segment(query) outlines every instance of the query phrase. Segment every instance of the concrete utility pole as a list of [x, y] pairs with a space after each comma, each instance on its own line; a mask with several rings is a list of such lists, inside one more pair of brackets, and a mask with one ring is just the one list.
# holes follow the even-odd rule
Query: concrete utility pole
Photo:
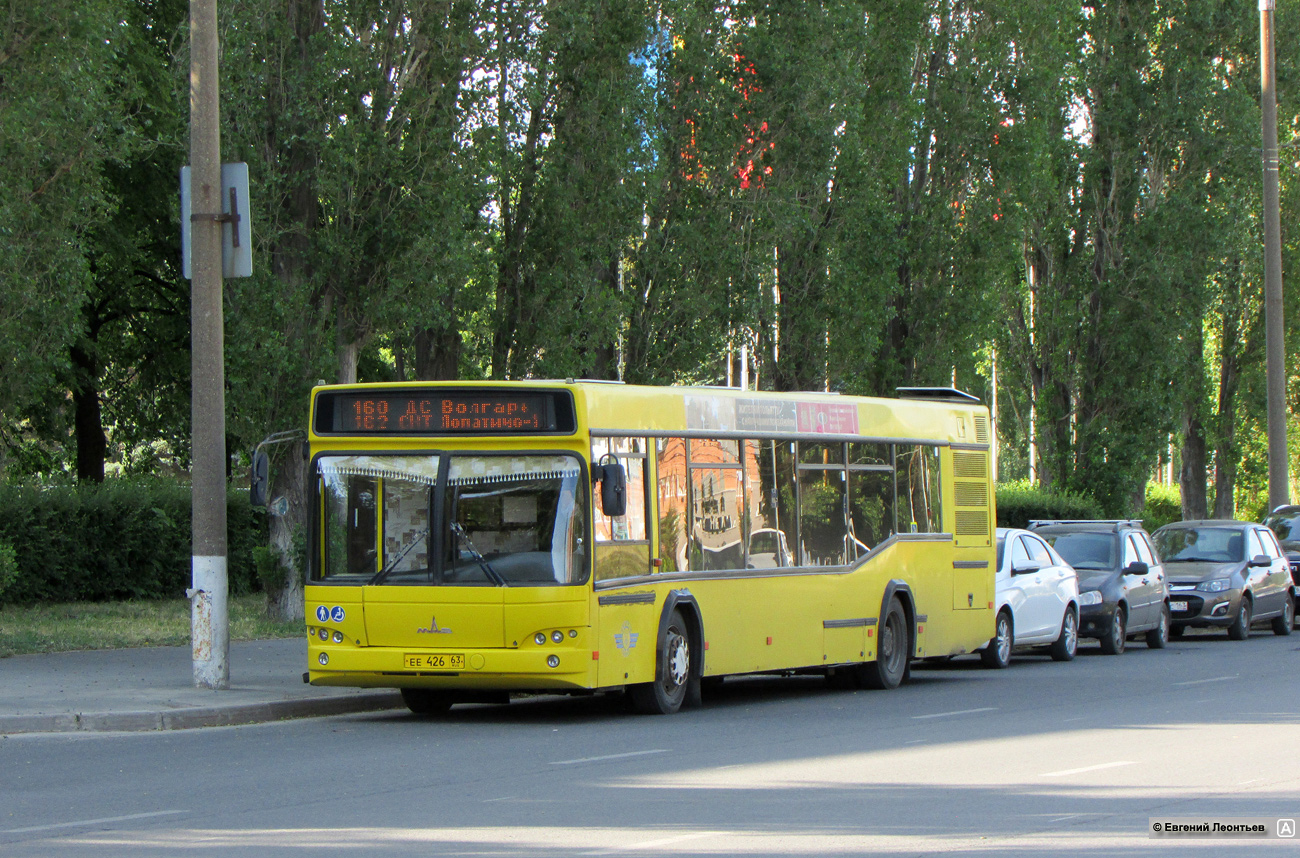
[[192, 556], [192, 650], [194, 686], [221, 690], [229, 687], [229, 653], [225, 457], [221, 161], [220, 157], [218, 48], [216, 0], [190, 0], [191, 36], [191, 259], [192, 281], [192, 479], [193, 499]]
[[1285, 357], [1280, 236], [1279, 188], [1273, 25], [1274, 0], [1259, 0], [1261, 38], [1263, 199], [1265, 235], [1265, 315], [1269, 503], [1271, 509], [1289, 503]]

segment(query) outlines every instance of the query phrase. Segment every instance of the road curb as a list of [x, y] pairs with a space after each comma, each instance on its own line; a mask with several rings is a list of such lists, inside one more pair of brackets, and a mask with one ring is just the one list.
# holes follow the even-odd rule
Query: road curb
[[139, 732], [244, 725], [300, 718], [347, 714], [403, 708], [402, 698], [397, 691], [379, 692], [208, 707], [195, 707], [161, 711], [97, 713], [62, 713], [50, 715], [20, 715], [0, 716], [0, 735], [11, 734], [83, 732]]

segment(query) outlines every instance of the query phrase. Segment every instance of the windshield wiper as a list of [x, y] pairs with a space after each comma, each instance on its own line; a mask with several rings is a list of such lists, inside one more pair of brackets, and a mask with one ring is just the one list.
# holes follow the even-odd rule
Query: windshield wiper
[[369, 585], [376, 585], [382, 582], [394, 569], [397, 565], [410, 551], [413, 548], [427, 537], [430, 529], [426, 528], [421, 531], [397, 553], [381, 571], [380, 571], [370, 580]]
[[449, 526], [452, 531], [464, 544], [472, 559], [476, 561], [484, 573], [495, 585], [505, 587], [507, 582], [491, 565], [489, 561], [475, 548], [461, 524], [453, 521]]

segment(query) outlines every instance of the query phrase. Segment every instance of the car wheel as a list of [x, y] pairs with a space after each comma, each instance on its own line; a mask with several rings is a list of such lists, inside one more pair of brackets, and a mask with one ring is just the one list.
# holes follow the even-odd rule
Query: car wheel
[[1013, 641], [1012, 618], [1008, 612], [1004, 610], [997, 615], [995, 626], [995, 636], [989, 642], [981, 653], [981, 657], [985, 666], [994, 669], [1004, 669], [1009, 665]]
[[418, 715], [438, 715], [447, 713], [455, 701], [449, 693], [423, 688], [401, 688], [400, 692], [404, 703], [411, 712]]
[[1295, 605], [1293, 597], [1288, 593], [1284, 601], [1283, 614], [1272, 621], [1272, 629], [1275, 635], [1286, 636], [1291, 634], [1294, 622], [1295, 610]]
[[1072, 609], [1067, 611], [1063, 618], [1061, 634], [1056, 641], [1051, 644], [1050, 653], [1053, 660], [1060, 661], [1072, 661], [1077, 651], [1078, 635], [1078, 626], [1077, 613]]
[[1228, 627], [1227, 634], [1229, 639], [1238, 641], [1245, 640], [1249, 637], [1250, 632], [1252, 608], [1250, 598], [1243, 594], [1240, 604], [1239, 611], [1233, 623]]
[[1108, 655], [1116, 655], [1124, 652], [1127, 634], [1126, 621], [1126, 612], [1122, 606], [1118, 606], [1110, 628], [1107, 633], [1102, 636], [1100, 640], [1101, 650]]
[[1147, 632], [1145, 639], [1148, 647], [1154, 649], [1164, 649], [1168, 641], [1171, 623], [1170, 612], [1167, 603], [1161, 606], [1160, 620], [1157, 628]]
[[692, 672], [690, 641], [687, 635], [685, 623], [680, 612], [675, 610], [670, 617], [659, 644], [658, 650], [660, 657], [656, 667], [656, 678], [653, 682], [634, 685], [629, 690], [632, 702], [637, 711], [647, 714], [672, 714], [679, 710], [686, 699]]
[[904, 681], [910, 666], [910, 638], [904, 612], [898, 599], [894, 596], [890, 602], [883, 621], [880, 625], [876, 660], [860, 665], [857, 671], [859, 682], [864, 687], [885, 690], [896, 688]]

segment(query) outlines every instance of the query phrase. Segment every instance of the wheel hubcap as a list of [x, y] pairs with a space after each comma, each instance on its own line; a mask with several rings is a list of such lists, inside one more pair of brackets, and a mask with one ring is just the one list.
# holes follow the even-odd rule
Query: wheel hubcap
[[1011, 647], [1011, 642], [1009, 626], [1005, 618], [1000, 618], [998, 624], [998, 634], [997, 647], [999, 659], [1005, 663], [1009, 658]]
[[684, 636], [674, 629], [669, 632], [667, 644], [668, 656], [666, 661], [664, 682], [666, 688], [670, 691], [686, 683], [689, 670], [689, 654], [687, 642]]
[[1065, 621], [1065, 628], [1064, 632], [1065, 638], [1065, 644], [1067, 652], [1074, 653], [1077, 647], [1077, 622], [1073, 613], [1067, 613]]

